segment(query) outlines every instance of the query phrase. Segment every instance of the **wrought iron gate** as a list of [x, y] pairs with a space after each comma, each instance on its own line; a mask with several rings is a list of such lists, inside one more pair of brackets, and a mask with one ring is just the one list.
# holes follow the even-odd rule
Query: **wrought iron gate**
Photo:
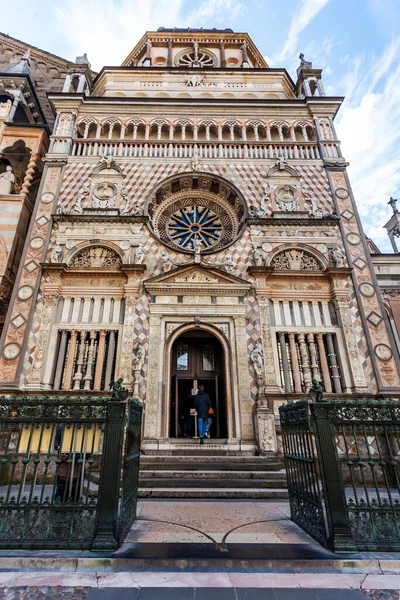
[[282, 437], [287, 476], [288, 488], [292, 520], [321, 544], [325, 546], [327, 542], [326, 522], [322, 498], [320, 477], [318, 471], [318, 464], [311, 430], [308, 406], [306, 399], [298, 402], [281, 406], [279, 410], [282, 429]]
[[[141, 404], [135, 400], [117, 401], [108, 398], [98, 398], [0, 397], [0, 548], [115, 549], [135, 519], [140, 440]], [[129, 417], [126, 429], [127, 406]], [[123, 490], [120, 502], [120, 486]], [[126, 445], [124, 441], [127, 428]]]
[[341, 399], [309, 403], [305, 400], [280, 407], [280, 413], [292, 519], [313, 537], [331, 549], [342, 552], [367, 551], [400, 551], [400, 402], [396, 400], [353, 400]]

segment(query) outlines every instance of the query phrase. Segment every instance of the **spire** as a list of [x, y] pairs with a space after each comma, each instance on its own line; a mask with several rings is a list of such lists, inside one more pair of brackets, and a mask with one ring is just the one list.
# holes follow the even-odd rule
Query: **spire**
[[312, 96], [325, 96], [325, 92], [323, 86], [321, 78], [322, 73], [322, 69], [313, 69], [312, 62], [310, 61], [306, 61], [303, 53], [300, 53], [299, 57], [300, 61], [300, 65], [297, 69], [297, 77], [296, 90], [298, 98], [302, 98]]
[[389, 220], [384, 226], [386, 230], [392, 246], [395, 253], [400, 253], [395, 239], [400, 237], [400, 213], [396, 206], [398, 200], [392, 197], [391, 197], [387, 204], [393, 209], [393, 214]]

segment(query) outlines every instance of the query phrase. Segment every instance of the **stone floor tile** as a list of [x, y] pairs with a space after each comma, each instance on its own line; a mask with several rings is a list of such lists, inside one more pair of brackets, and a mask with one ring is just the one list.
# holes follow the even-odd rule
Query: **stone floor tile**
[[101, 572], [97, 573], [98, 579], [98, 588], [114, 587], [129, 588], [135, 587], [139, 587], [134, 581], [130, 572]]
[[328, 573], [298, 573], [297, 575], [298, 585], [303, 588], [329, 588], [360, 589], [361, 583], [365, 577], [365, 574]]
[[92, 588], [87, 595], [86, 600], [137, 600], [137, 596], [139, 592], [139, 588], [125, 587], [110, 587], [108, 588]]
[[30, 571], [32, 572], [0, 572], [0, 587], [18, 586], [26, 586], [33, 587], [42, 586], [85, 587], [97, 587], [97, 582], [96, 573], [73, 573], [37, 571], [39, 572]]
[[316, 600], [316, 596], [312, 590], [300, 589], [289, 588], [283, 589], [278, 589], [274, 589], [277, 600]]
[[365, 600], [365, 596], [361, 590], [353, 589], [324, 589], [318, 588], [313, 590], [318, 600]]
[[235, 588], [236, 595], [238, 600], [277, 600], [274, 590], [271, 588]]
[[131, 572], [133, 581], [141, 587], [210, 587], [211, 584], [214, 587], [232, 587], [228, 573], [212, 573], [190, 572], [166, 572], [162, 573], [156, 572]]
[[229, 573], [229, 578], [233, 587], [253, 587], [278, 588], [282, 587], [291, 588], [300, 588], [297, 579], [297, 575], [293, 573]]
[[[205, 587], [203, 588], [196, 588], [195, 591], [194, 600], [236, 600], [235, 588], [221, 588]], [[212, 586], [212, 574], [210, 580], [210, 586]]]
[[400, 590], [400, 574], [394, 575], [381, 575], [371, 574], [367, 575], [362, 584], [362, 589], [389, 589]]
[[137, 600], [194, 600], [194, 588], [166, 588], [162, 590], [159, 588], [150, 588], [141, 588], [138, 596]]

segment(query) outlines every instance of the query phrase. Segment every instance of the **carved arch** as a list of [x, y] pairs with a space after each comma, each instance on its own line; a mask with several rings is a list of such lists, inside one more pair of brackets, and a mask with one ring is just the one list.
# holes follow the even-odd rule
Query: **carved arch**
[[266, 265], [278, 270], [289, 271], [324, 271], [328, 266], [327, 259], [317, 250], [307, 244], [282, 244], [267, 257]]
[[120, 249], [117, 245], [111, 242], [99, 240], [92, 240], [87, 242], [83, 242], [74, 247], [65, 257], [65, 261], [69, 267], [76, 268], [91, 268], [95, 267], [104, 268], [118, 268], [127, 263], [128, 258]]

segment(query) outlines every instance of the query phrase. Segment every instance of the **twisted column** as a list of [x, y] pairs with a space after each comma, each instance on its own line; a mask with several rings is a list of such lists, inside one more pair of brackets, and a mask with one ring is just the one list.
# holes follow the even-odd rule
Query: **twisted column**
[[96, 391], [100, 391], [101, 387], [101, 383], [103, 368], [105, 353], [105, 346], [106, 330], [100, 330], [99, 335], [99, 341], [97, 354], [96, 367], [95, 372], [94, 385], [93, 389]]
[[76, 371], [73, 378], [74, 379], [74, 383], [73, 390], [80, 390], [81, 381], [83, 377], [83, 372], [82, 374], [84, 359], [85, 347], [86, 331], [84, 330], [80, 332], [80, 338], [79, 351], [76, 366]]
[[289, 364], [286, 350], [286, 346], [285, 333], [283, 332], [278, 332], [281, 351], [282, 364], [284, 377], [285, 391], [289, 394], [291, 391], [291, 381]]
[[71, 387], [72, 373], [75, 355], [76, 349], [78, 330], [71, 330], [70, 340], [66, 365], [62, 385], [62, 389], [65, 390], [65, 389], [69, 390]]
[[85, 375], [84, 378], [84, 390], [90, 390], [90, 385], [92, 380], [93, 372], [93, 362], [95, 346], [95, 342], [97, 334], [97, 331], [90, 331], [90, 343], [88, 351], [88, 355]]
[[318, 381], [320, 381], [321, 378], [318, 366], [317, 359], [316, 348], [314, 340], [314, 333], [308, 333], [307, 336], [308, 345], [309, 349], [311, 366], [312, 378]]
[[53, 390], [59, 390], [60, 388], [63, 368], [64, 366], [66, 352], [67, 338], [68, 330], [63, 330], [61, 334], [61, 338], [56, 367], [55, 377], [54, 381]]
[[29, 161], [25, 175], [20, 193], [23, 195], [28, 195], [30, 188], [34, 175], [37, 163], [39, 156], [37, 153], [32, 153]]
[[340, 380], [339, 371], [337, 363], [336, 356], [333, 343], [332, 334], [326, 333], [326, 338], [328, 350], [328, 357], [331, 369], [335, 393], [342, 393], [342, 390]]
[[307, 346], [305, 340], [305, 333], [299, 333], [298, 337], [301, 360], [303, 374], [303, 378], [305, 385], [307, 391], [310, 386], [312, 381], [311, 374], [308, 362], [308, 355]]

